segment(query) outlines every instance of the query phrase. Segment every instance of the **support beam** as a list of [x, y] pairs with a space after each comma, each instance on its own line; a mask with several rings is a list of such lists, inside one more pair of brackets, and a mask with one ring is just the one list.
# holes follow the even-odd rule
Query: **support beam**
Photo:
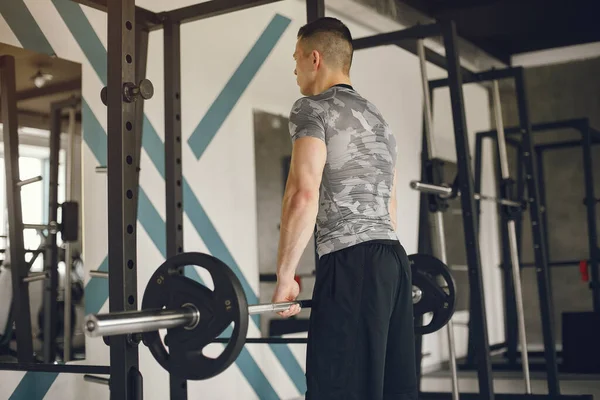
[[[137, 219], [133, 208], [138, 199], [135, 195], [137, 183], [137, 174], [134, 161], [136, 142], [134, 131], [135, 115], [135, 103], [126, 102], [123, 95], [123, 86], [135, 82], [135, 57], [136, 21], [134, 0], [108, 0], [107, 92], [108, 104], [107, 138], [108, 190], [108, 204], [110, 211], [108, 218], [109, 311], [116, 312], [136, 310], [138, 302], [136, 240]], [[138, 347], [131, 344], [125, 335], [110, 338], [111, 392], [111, 399], [133, 400], [141, 397], [141, 376], [139, 372]]]
[[[156, 30], [162, 28], [162, 23], [161, 19], [158, 14], [151, 11], [138, 6], [135, 6], [135, 13], [136, 19], [140, 25], [151, 31]], [[107, 12], [108, 8], [108, 4], [109, 0], [71, 0], [77, 3], [105, 12]]]
[[311, 22], [316, 20], [325, 16], [325, 4], [324, 0], [306, 0], [307, 22]]
[[457, 172], [461, 199], [465, 243], [467, 252], [466, 256], [469, 272], [470, 297], [472, 312], [481, 324], [475, 331], [478, 368], [479, 398], [490, 400], [494, 400], [494, 392], [491, 367], [485, 300], [483, 293], [483, 284], [478, 229], [475, 212], [474, 188], [465, 112], [462, 76], [460, 72], [460, 65], [456, 39], [457, 37], [455, 25], [451, 22], [445, 22], [442, 27], [448, 65], [449, 89], [450, 93], [457, 158]]
[[28, 267], [24, 257], [24, 244], [21, 193], [17, 185], [20, 180], [19, 164], [18, 122], [16, 98], [16, 84], [15, 57], [8, 55], [0, 56], [0, 89], [1, 107], [0, 111], [3, 127], [4, 155], [6, 191], [6, 204], [8, 212], [8, 234], [10, 246], [9, 250], [11, 270], [13, 295], [12, 316], [15, 320], [17, 339], [17, 358], [20, 363], [29, 363], [34, 361], [31, 318], [30, 313], [29, 284], [23, 280], [28, 276]]
[[[165, 182], [166, 204], [166, 241], [167, 259], [183, 252], [183, 188], [181, 130], [181, 60], [180, 23], [166, 20], [164, 26], [164, 84], [165, 90], [164, 94], [165, 116]], [[170, 400], [187, 400], [187, 387], [186, 380], [170, 373]]]
[[159, 16], [166, 20], [182, 24], [192, 22], [225, 14], [250, 8], [273, 3], [281, 0], [212, 0], [162, 13]]
[[[512, 67], [508, 68], [502, 69], [497, 69], [480, 72], [475, 73], [468, 76], [463, 76], [463, 84], [474, 83], [479, 83], [494, 80], [499, 80], [514, 77], [517, 72], [523, 68], [521, 67]], [[430, 82], [430, 87], [433, 88], [444, 87], [448, 86], [448, 81], [447, 77], [442, 79], [432, 80]]]
[[411, 40], [427, 38], [441, 35], [441, 30], [439, 24], [430, 24], [428, 25], [419, 25], [409, 28], [397, 31], [378, 34], [371, 36], [354, 39], [353, 44], [355, 50], [370, 48], [387, 45], [394, 45], [398, 42], [406, 40]]
[[49, 85], [38, 88], [34, 88], [23, 90], [16, 93], [17, 101], [22, 101], [40, 97], [53, 95], [72, 91], [81, 90], [82, 83], [80, 79], [76, 79], [72, 80]]
[[[439, 27], [434, 23], [429, 25], [419, 25], [403, 30], [354, 39], [353, 44], [355, 50], [359, 50], [387, 45], [395, 45], [415, 55], [418, 55], [417, 42], [417, 38], [428, 38], [439, 35]], [[425, 48], [425, 60], [447, 71], [448, 66], [446, 57], [426, 47]], [[460, 69], [462, 76], [468, 79], [473, 79], [474, 73], [461, 65]]]
[[[44, 294], [43, 298], [44, 316], [44, 330], [43, 353], [44, 362], [49, 363], [53, 363], [56, 358], [56, 343], [57, 337], [55, 328], [57, 324], [58, 318], [57, 300], [58, 296], [58, 259], [57, 234], [55, 230], [49, 229], [45, 241], [44, 270], [48, 275], [48, 279], [44, 280]], [[50, 144], [48, 191], [48, 220], [46, 223], [57, 223], [58, 215], [58, 178], [61, 125], [60, 117], [62, 109], [60, 104], [52, 104], [51, 109]]]
[[[135, 29], [136, 33], [135, 64], [135, 83], [137, 84], [141, 81], [146, 78], [148, 52], [149, 30], [137, 23]], [[145, 101], [140, 100], [135, 102], [135, 120], [134, 125], [135, 143], [135, 150], [134, 163], [136, 170], [136, 184], [134, 190], [134, 198], [138, 198], [139, 192], [140, 170], [141, 156], [143, 137], [144, 106]], [[138, 211], [138, 202], [136, 201], [133, 206], [133, 212], [137, 221]]]

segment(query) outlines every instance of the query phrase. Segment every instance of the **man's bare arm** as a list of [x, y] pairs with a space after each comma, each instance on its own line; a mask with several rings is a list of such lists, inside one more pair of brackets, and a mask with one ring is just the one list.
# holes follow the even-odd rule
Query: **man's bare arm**
[[290, 169], [283, 199], [281, 221], [280, 237], [278, 250], [277, 271], [278, 280], [293, 280], [298, 263], [313, 233], [318, 210], [319, 190], [326, 158], [326, 145], [322, 140], [311, 137], [303, 137], [294, 142]]

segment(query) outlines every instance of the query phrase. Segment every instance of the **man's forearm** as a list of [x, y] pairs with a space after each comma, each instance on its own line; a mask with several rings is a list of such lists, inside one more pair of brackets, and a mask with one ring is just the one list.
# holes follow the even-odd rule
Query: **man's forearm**
[[280, 236], [278, 252], [277, 269], [277, 274], [278, 280], [285, 279], [293, 279], [297, 266], [309, 240], [313, 233], [316, 217], [318, 210], [318, 194], [302, 192], [296, 192], [284, 195], [280, 231]]

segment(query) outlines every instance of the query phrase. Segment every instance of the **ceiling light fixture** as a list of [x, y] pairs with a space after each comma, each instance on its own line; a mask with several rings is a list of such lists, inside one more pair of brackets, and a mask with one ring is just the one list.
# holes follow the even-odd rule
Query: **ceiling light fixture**
[[43, 73], [40, 71], [38, 71], [37, 74], [32, 77], [33, 82], [36, 87], [39, 88], [43, 87], [47, 82], [53, 79], [53, 75], [48, 73]]

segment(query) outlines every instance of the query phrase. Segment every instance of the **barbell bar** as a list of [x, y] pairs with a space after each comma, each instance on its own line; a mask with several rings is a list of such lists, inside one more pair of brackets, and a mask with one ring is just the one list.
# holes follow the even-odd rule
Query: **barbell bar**
[[[128, 311], [119, 313], [97, 314], [91, 314], [86, 317], [84, 322], [86, 334], [91, 337], [106, 336], [112, 336], [124, 334], [149, 332], [180, 327], [187, 329], [194, 329], [200, 321], [200, 311], [192, 304], [186, 304], [177, 310], [160, 309], [152, 310]], [[279, 312], [288, 310], [292, 305], [298, 305], [302, 308], [311, 308], [312, 300], [302, 300], [298, 301], [248, 305], [248, 315], [260, 314], [270, 312]]]
[[[151, 310], [129, 311], [104, 314], [91, 314], [85, 317], [84, 324], [86, 334], [91, 337], [110, 336], [156, 331], [162, 329], [170, 329], [180, 327], [187, 329], [195, 329], [201, 317], [199, 310], [192, 304], [186, 304], [177, 310], [159, 309]], [[296, 301], [275, 303], [266, 303], [248, 306], [248, 315], [287, 311], [292, 305], [298, 305], [302, 308], [310, 308], [313, 300], [300, 300]], [[419, 287], [413, 286], [412, 291], [413, 304], [418, 303], [424, 294]]]
[[[446, 186], [442, 186], [425, 183], [415, 180], [410, 182], [410, 187], [415, 190], [425, 193], [438, 195], [443, 198], [448, 198], [452, 197], [453, 193], [453, 188]], [[502, 205], [518, 208], [522, 208], [522, 204], [516, 201], [500, 198], [492, 196], [475, 193], [474, 198], [475, 200], [490, 201], [496, 202]]]

